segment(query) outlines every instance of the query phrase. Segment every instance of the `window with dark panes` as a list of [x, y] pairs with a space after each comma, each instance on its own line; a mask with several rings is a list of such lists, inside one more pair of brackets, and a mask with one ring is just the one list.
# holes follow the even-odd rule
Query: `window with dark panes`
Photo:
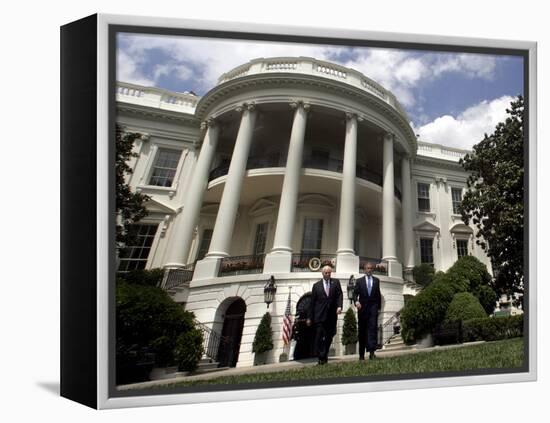
[[424, 263], [429, 264], [433, 266], [434, 262], [433, 255], [433, 239], [431, 238], [421, 238], [420, 241], [420, 247], [421, 263]]
[[418, 210], [424, 212], [430, 212], [430, 198], [429, 191], [430, 185], [425, 183], [418, 183], [417, 186], [418, 206]]
[[145, 269], [151, 248], [159, 224], [137, 224], [132, 226], [136, 233], [134, 245], [128, 246], [120, 250], [119, 257], [120, 261], [119, 262], [118, 272], [127, 272], [133, 270]]
[[468, 255], [468, 241], [466, 240], [457, 240], [456, 242], [457, 252], [458, 258]]
[[155, 161], [149, 182], [149, 185], [152, 185], [166, 187], [171, 187], [173, 183], [178, 165], [181, 155], [181, 151], [168, 149], [159, 149], [156, 156]]
[[323, 228], [323, 220], [314, 218], [306, 218], [304, 221], [304, 227], [302, 247], [302, 255], [305, 255], [313, 257], [319, 257], [321, 253], [322, 236]]
[[197, 258], [197, 260], [202, 260], [206, 255], [209, 249], [213, 231], [212, 229], [204, 229], [203, 232], [200, 243]]
[[451, 191], [452, 201], [452, 205], [453, 213], [455, 214], [459, 214], [459, 207], [462, 200], [462, 189], [460, 188], [452, 188]]
[[255, 239], [253, 249], [253, 255], [257, 255], [264, 254], [265, 252], [268, 228], [268, 222], [264, 222], [257, 225]]

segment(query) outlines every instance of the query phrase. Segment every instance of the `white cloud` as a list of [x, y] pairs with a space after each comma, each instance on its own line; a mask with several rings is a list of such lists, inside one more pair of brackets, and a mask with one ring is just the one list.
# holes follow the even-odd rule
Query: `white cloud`
[[432, 69], [434, 76], [438, 76], [446, 72], [452, 72], [461, 73], [471, 78], [480, 78], [488, 80], [493, 79], [496, 66], [496, 57], [493, 56], [462, 53], [464, 54], [452, 55], [445, 55], [439, 58], [435, 62]]
[[117, 57], [117, 80], [140, 85], [145, 86], [154, 86], [154, 80], [146, 77], [142, 74], [140, 69], [139, 62], [135, 58], [131, 57], [123, 51], [119, 50]]
[[456, 117], [448, 115], [441, 116], [427, 124], [413, 129], [421, 141], [435, 143], [465, 149], [470, 149], [477, 143], [483, 139], [485, 133], [489, 134], [493, 133], [495, 128], [498, 123], [505, 120], [506, 116], [506, 108], [510, 108], [510, 103], [514, 98], [510, 96], [504, 96], [490, 101], [485, 100], [466, 109]]

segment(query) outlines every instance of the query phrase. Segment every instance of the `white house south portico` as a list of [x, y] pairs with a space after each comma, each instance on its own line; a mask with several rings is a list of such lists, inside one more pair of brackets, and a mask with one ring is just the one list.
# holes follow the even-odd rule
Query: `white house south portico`
[[[150, 134], [147, 148], [139, 147], [139, 156], [134, 164], [134, 176], [148, 168], [154, 173], [173, 169], [159, 158], [159, 151], [178, 158], [172, 177], [161, 190], [146, 172], [140, 184], [132, 178], [130, 185], [143, 191], [164, 207], [144, 219], [143, 225], [163, 225], [164, 230], [152, 234], [145, 268], [166, 268], [164, 287], [208, 328], [232, 342], [217, 349], [227, 364], [239, 366], [253, 364], [252, 341], [258, 324], [266, 309], [262, 292], [272, 275], [278, 287], [271, 307], [274, 348], [267, 361], [276, 361], [283, 348], [280, 326], [290, 291], [293, 312], [306, 306], [311, 286], [321, 275], [310, 267], [311, 258], [333, 265], [346, 295], [347, 280], [359, 277], [366, 261], [376, 262], [384, 301], [379, 323], [385, 322], [403, 307], [404, 294], [411, 292], [406, 282], [414, 265], [428, 261], [441, 271], [452, 264], [466, 239], [468, 252], [488, 261], [472, 243], [472, 228], [458, 226], [452, 212], [453, 195], [465, 186], [467, 176], [456, 161], [464, 152], [433, 145], [430, 154], [423, 154], [406, 115], [393, 94], [355, 70], [307, 57], [256, 59], [221, 76], [217, 85], [200, 98], [189, 94], [177, 94], [125, 84], [127, 89], [143, 91], [144, 95], [128, 95], [118, 90], [119, 121], [131, 130]], [[336, 354], [340, 353], [341, 320], [334, 344]], [[159, 102], [152, 101], [153, 94], [158, 94]]]

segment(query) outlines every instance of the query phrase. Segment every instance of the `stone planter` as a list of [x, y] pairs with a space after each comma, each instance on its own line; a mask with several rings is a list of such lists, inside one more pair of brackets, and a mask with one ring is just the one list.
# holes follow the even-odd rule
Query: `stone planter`
[[417, 342], [417, 348], [427, 348], [432, 347], [434, 346], [434, 342], [432, 334], [427, 334], [426, 336], [421, 339]]
[[345, 345], [345, 355], [351, 355], [356, 354], [357, 350], [357, 343], [353, 343], [355, 344], [351, 344]]
[[264, 352], [262, 353], [255, 353], [254, 356], [254, 365], [260, 365], [267, 364], [268, 352]]

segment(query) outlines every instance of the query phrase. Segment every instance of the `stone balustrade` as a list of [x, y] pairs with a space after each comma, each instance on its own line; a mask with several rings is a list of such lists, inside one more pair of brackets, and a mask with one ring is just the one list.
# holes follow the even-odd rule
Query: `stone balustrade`
[[123, 82], [118, 82], [116, 89], [116, 97], [117, 101], [133, 104], [186, 113], [193, 113], [200, 98], [192, 93], [177, 93], [153, 87], [145, 87]]
[[235, 68], [224, 74], [218, 79], [218, 84], [222, 84], [237, 78], [251, 75], [276, 72], [293, 73], [314, 75], [339, 81], [356, 87], [368, 92], [384, 101], [395, 109], [409, 121], [409, 119], [405, 111], [396, 99], [394, 95], [379, 84], [357, 71], [343, 66], [311, 58], [305, 57], [294, 58], [290, 57], [279, 57], [277, 58], [262, 58], [253, 60], [248, 63]]

